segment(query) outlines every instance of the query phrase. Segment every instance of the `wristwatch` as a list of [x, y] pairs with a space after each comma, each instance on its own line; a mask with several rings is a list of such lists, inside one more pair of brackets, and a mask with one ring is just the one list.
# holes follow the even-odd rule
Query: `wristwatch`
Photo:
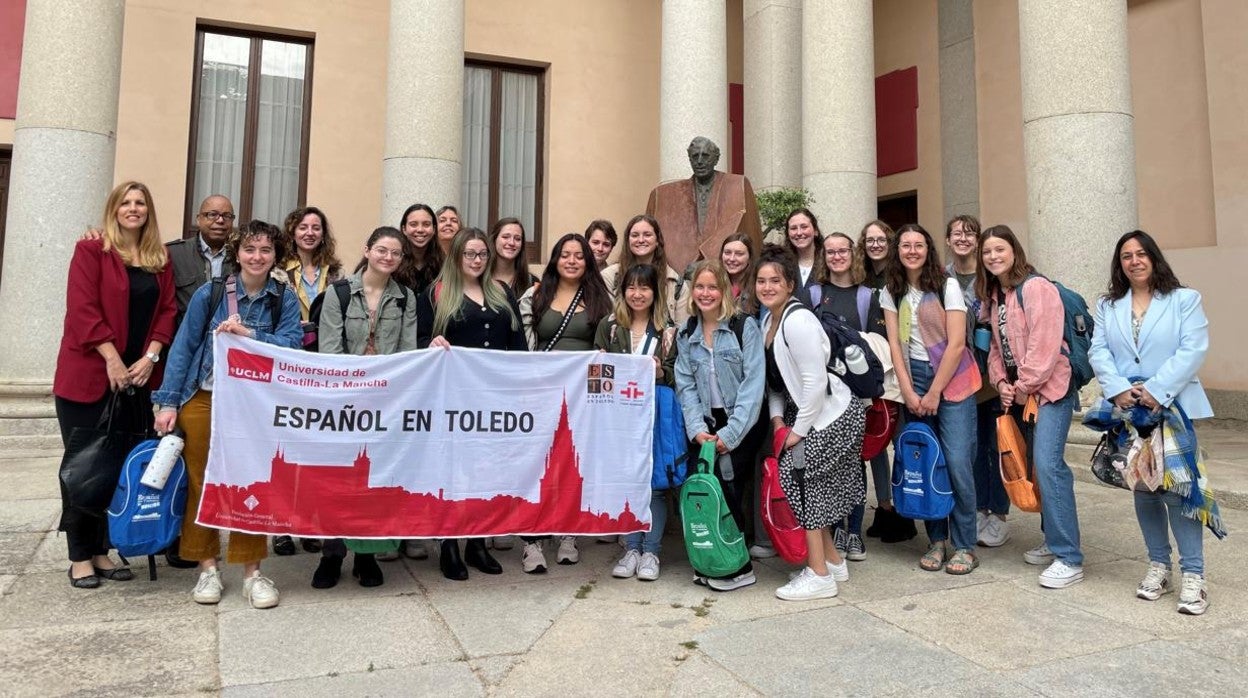
[[159, 353], [153, 352], [149, 352], [144, 355], [151, 362], [154, 364], [159, 363], [160, 359]]

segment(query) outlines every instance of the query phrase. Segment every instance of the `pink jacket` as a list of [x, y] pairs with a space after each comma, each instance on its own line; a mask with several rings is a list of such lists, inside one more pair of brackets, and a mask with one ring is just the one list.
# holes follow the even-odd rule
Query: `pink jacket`
[[[1054, 402], [1063, 398], [1068, 392], [1071, 373], [1070, 361], [1063, 353], [1064, 308], [1057, 287], [1044, 277], [1035, 276], [1022, 283], [1023, 307], [1019, 307], [1016, 289], [1010, 289], [1005, 293], [1006, 321], [1008, 340], [1018, 371], [1017, 392], [1026, 395], [1038, 394], [1041, 402]], [[992, 298], [988, 304], [989, 320], [993, 337], [988, 362], [989, 376], [993, 386], [1008, 378], [1001, 352], [997, 298]]]

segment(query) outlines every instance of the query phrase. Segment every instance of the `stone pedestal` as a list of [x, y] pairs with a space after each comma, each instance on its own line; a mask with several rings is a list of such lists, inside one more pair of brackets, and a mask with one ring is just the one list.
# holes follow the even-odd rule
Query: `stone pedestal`
[[724, 150], [730, 147], [728, 128], [726, 17], [724, 4], [718, 0], [663, 0], [661, 16], [659, 178], [663, 181], [690, 177], [691, 172], [687, 154], [687, 146], [696, 136], [706, 136]]
[[386, 132], [383, 169], [381, 225], [395, 226], [406, 207], [419, 201], [435, 208], [445, 204], [459, 206], [462, 168], [464, 53], [464, 0], [391, 0], [387, 76]]
[[744, 107], [745, 173], [756, 191], [778, 187], [798, 187], [802, 186], [801, 77], [802, 4], [800, 0], [746, 0], [744, 4]]
[[1138, 226], [1126, 4], [1123, 0], [1082, 0], [1075, 9], [1067, 0], [1019, 0], [1020, 48], [1029, 238], [1028, 256], [1039, 269], [1051, 274], [1092, 301], [1106, 286], [1112, 249], [1118, 237]]
[[826, 0], [804, 3], [802, 19], [802, 121], [803, 184], [815, 196], [812, 208], [820, 218], [820, 229], [826, 233], [838, 231], [853, 235], [877, 215], [877, 194], [872, 1], [868, 0]]
[[6, 281], [0, 290], [0, 447], [17, 448], [60, 445], [54, 426], [50, 392], [65, 311], [66, 274], [75, 241], [88, 226], [99, 226], [113, 177], [125, 0], [84, 0], [68, 3], [57, 0], [30, 0], [27, 4], [11, 173], [4, 260]]

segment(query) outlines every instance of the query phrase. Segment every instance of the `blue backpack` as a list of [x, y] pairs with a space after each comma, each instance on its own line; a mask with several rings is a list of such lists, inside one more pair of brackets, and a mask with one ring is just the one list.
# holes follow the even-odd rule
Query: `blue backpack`
[[680, 487], [687, 478], [688, 445], [686, 440], [682, 409], [675, 391], [666, 385], [655, 385], [655, 416], [652, 445], [653, 457], [652, 490], [663, 490]]
[[150, 556], [160, 553], [170, 546], [180, 533], [187, 499], [187, 478], [185, 464], [180, 456], [176, 462], [163, 489], [155, 489], [139, 482], [159, 443], [159, 439], [150, 439], [142, 442], [131, 451], [123, 466], [115, 493], [108, 509], [109, 535], [113, 545], [122, 556]]
[[[1063, 337], [1066, 347], [1061, 352], [1069, 358], [1072, 371], [1069, 391], [1077, 391], [1090, 382], [1094, 375], [1089, 356], [1090, 345], [1095, 323], [1084, 298], [1076, 292], [1055, 281], [1050, 280], [1057, 289], [1063, 305], [1064, 313]], [[1037, 276], [1048, 278], [1037, 274], [1032, 274], [1015, 288], [1020, 309], [1024, 308], [1022, 288], [1027, 279]]]
[[906, 424], [900, 433], [895, 444], [892, 486], [893, 502], [897, 513], [906, 518], [921, 520], [941, 520], [946, 518], [953, 509], [954, 501], [949, 473], [945, 458], [939, 442], [931, 427], [922, 422], [913, 421]]

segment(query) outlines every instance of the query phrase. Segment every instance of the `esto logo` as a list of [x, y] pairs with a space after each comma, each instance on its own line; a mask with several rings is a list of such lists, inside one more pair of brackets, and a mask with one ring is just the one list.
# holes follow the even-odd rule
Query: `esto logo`
[[271, 382], [274, 362], [272, 358], [256, 355], [234, 348], [230, 348], [227, 353], [228, 375], [237, 378], [262, 382]]

